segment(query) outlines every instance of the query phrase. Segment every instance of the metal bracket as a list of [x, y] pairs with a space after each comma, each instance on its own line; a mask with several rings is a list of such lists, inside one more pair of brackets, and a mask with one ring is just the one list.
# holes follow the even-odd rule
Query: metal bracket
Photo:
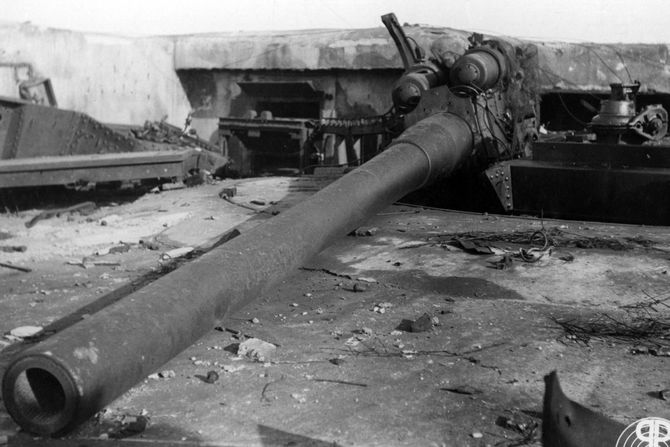
[[485, 171], [486, 178], [491, 184], [499, 199], [502, 206], [505, 211], [510, 212], [514, 209], [513, 204], [512, 184], [511, 169], [509, 163], [503, 162], [492, 166]]

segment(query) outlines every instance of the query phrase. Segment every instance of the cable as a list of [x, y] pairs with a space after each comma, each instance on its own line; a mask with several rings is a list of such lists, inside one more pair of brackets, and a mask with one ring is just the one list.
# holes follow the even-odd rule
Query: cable
[[[566, 83], [576, 87], [579, 88], [580, 86], [579, 84], [562, 77], [559, 75], [547, 69], [544, 69], [540, 67], [537, 69], [544, 73], [552, 76]], [[602, 99], [589, 91], [583, 91], [584, 93], [589, 95], [598, 100], [599, 101], [603, 100]]]
[[578, 118], [570, 112], [569, 108], [568, 108], [563, 99], [561, 93], [557, 93], [559, 99], [564, 109], [572, 119], [573, 119], [584, 126], [587, 126], [588, 123], [585, 122]]
[[575, 44], [584, 48], [585, 48], [597, 57], [606, 68], [619, 79], [619, 81], [623, 82], [623, 81], [616, 71], [610, 67], [600, 55], [591, 47], [587, 45], [581, 44]]
[[634, 83], [634, 82], [630, 73], [628, 69], [625, 61], [622, 55], [619, 51], [614, 48], [611, 48], [619, 58], [620, 59], [627, 74], [630, 82], [631, 84]]
[[[482, 105], [478, 103], [477, 98], [473, 98], [473, 104], [475, 108], [475, 120], [477, 124], [479, 131], [480, 135], [482, 139], [486, 139], [487, 137], [484, 133], [477, 112], [477, 107], [479, 107], [485, 112], [487, 111]], [[502, 145], [506, 153], [511, 156], [511, 152], [508, 149], [509, 143], [501, 139], [494, 133], [489, 124], [485, 122], [486, 128], [492, 138]]]

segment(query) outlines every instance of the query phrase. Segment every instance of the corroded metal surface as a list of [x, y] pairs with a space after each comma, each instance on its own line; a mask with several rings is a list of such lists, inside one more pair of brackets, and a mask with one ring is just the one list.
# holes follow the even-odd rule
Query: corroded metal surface
[[10, 414], [26, 430], [42, 434], [62, 433], [74, 427], [200, 338], [222, 317], [241, 308], [260, 296], [286, 275], [339, 237], [357, 227], [367, 218], [406, 194], [451, 172], [467, 157], [473, 143], [471, 127], [459, 117], [449, 114], [438, 114], [419, 123], [407, 131], [385, 152], [291, 209], [149, 285], [115, 304], [19, 354], [4, 374], [2, 387], [5, 404]]

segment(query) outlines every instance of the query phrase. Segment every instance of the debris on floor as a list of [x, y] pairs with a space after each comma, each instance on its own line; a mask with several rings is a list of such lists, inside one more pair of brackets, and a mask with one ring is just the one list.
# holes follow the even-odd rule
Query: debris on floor
[[276, 352], [276, 345], [257, 338], [250, 338], [239, 344], [237, 354], [240, 356], [246, 357], [252, 360], [260, 362], [266, 362], [272, 359]]
[[425, 332], [431, 330], [433, 327], [433, 321], [432, 317], [428, 313], [424, 313], [424, 314], [415, 320], [411, 322], [410, 327], [410, 332]]
[[197, 375], [195, 376], [199, 378], [204, 382], [209, 384], [213, 384], [219, 380], [219, 374], [215, 371], [211, 370], [204, 376]]
[[59, 209], [47, 210], [41, 212], [29, 221], [25, 223], [25, 228], [31, 228], [36, 225], [39, 221], [49, 219], [53, 217], [59, 217], [63, 215], [76, 212], [85, 215], [90, 215], [95, 209], [97, 205], [93, 202], [84, 202], [79, 204], [64, 208]]
[[164, 379], [168, 379], [176, 377], [176, 374], [174, 370], [165, 370], [155, 373], [149, 375], [148, 378], [153, 380]]
[[363, 237], [367, 237], [374, 236], [379, 230], [379, 228], [375, 227], [361, 227], [348, 234], [351, 236]]
[[20, 339], [27, 338], [34, 336], [43, 330], [43, 327], [39, 326], [22, 326], [13, 329], [9, 331], [9, 335], [13, 337], [22, 338]]
[[0, 267], [6, 268], [8, 269], [17, 270], [25, 273], [29, 273], [33, 270], [29, 268], [16, 265], [10, 263], [0, 262]]
[[161, 255], [161, 259], [166, 260], [174, 259], [182, 257], [194, 251], [194, 247], [182, 247], [174, 249], [165, 252]]
[[9, 253], [14, 253], [18, 252], [21, 253], [26, 251], [27, 250], [27, 246], [23, 245], [17, 245], [19, 246], [12, 245], [10, 246], [0, 246], [0, 252]]

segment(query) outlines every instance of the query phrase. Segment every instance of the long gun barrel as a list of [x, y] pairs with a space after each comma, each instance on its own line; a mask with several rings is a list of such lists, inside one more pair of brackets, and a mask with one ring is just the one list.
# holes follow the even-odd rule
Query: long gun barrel
[[207, 333], [222, 317], [238, 310], [264, 294], [275, 284], [335, 240], [356, 228], [368, 218], [405, 195], [451, 173], [471, 154], [474, 140], [471, 125], [457, 114], [438, 113], [420, 121], [400, 135], [385, 151], [293, 208], [176, 270], [84, 320], [19, 353], [6, 370], [2, 383], [2, 394], [8, 411], [17, 423], [27, 431], [44, 435], [56, 435], [68, 432]]

